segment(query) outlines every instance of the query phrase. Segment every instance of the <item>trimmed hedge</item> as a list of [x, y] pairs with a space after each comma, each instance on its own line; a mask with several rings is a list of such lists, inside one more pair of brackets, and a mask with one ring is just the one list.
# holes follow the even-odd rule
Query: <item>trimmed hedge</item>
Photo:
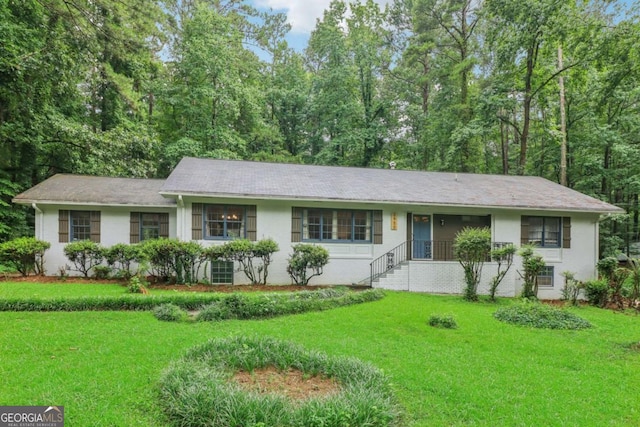
[[83, 297], [44, 299], [38, 298], [0, 299], [0, 311], [94, 311], [98, 310], [127, 311], [149, 311], [162, 304], [172, 304], [186, 310], [197, 310], [214, 305], [224, 308], [227, 314], [222, 318], [214, 316], [215, 319], [250, 319], [323, 310], [382, 299], [385, 294], [380, 290], [370, 290], [355, 292], [344, 289], [322, 289], [315, 291], [305, 291], [290, 293], [264, 293], [254, 294], [241, 292], [230, 294], [215, 293], [207, 294], [180, 294], [158, 295], [125, 294], [117, 296], [99, 297]]

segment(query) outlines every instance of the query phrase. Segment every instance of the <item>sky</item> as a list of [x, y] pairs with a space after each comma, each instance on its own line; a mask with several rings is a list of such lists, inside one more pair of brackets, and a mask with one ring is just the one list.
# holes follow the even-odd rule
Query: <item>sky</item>
[[[251, 2], [256, 8], [267, 9], [271, 8], [276, 12], [285, 13], [292, 28], [287, 38], [290, 47], [298, 51], [303, 50], [307, 45], [310, 33], [315, 28], [316, 20], [322, 18], [324, 10], [329, 7], [331, 0], [252, 0]], [[391, 0], [374, 0], [382, 6], [391, 2]]]

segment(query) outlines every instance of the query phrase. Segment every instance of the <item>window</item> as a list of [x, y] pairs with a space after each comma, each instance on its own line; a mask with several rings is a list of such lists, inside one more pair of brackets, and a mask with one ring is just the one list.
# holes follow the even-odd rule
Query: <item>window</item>
[[538, 287], [554, 287], [554, 266], [545, 266], [537, 277]]
[[82, 240], [90, 240], [99, 244], [100, 240], [101, 216], [101, 211], [87, 211], [59, 210], [58, 221], [58, 234], [60, 243], [65, 243]]
[[319, 209], [302, 209], [302, 238], [306, 241], [328, 241], [351, 242], [371, 242], [372, 228], [372, 215], [371, 211], [361, 210], [341, 210]]
[[246, 207], [233, 205], [204, 205], [204, 223], [205, 239], [233, 239], [246, 237], [245, 229], [246, 213]]
[[131, 212], [130, 219], [130, 243], [134, 244], [146, 240], [160, 238], [169, 238], [169, 213], [147, 212]]
[[211, 284], [233, 284], [234, 268], [233, 262], [229, 261], [215, 261], [211, 263]]
[[159, 238], [160, 236], [160, 214], [154, 213], [140, 213], [140, 241]]
[[69, 229], [70, 237], [70, 241], [90, 240], [91, 236], [91, 211], [70, 211], [70, 231]]
[[528, 218], [529, 222], [528, 227], [528, 243], [534, 244], [540, 247], [560, 247], [561, 235], [561, 217], [538, 217], [530, 216]]

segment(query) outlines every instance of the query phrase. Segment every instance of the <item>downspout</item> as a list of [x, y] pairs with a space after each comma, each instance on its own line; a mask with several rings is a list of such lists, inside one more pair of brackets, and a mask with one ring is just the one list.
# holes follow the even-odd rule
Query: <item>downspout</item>
[[183, 240], [184, 232], [184, 203], [183, 198], [180, 193], [177, 198], [177, 206], [178, 206], [176, 214], [177, 227], [176, 228], [177, 236], [176, 236], [178, 240]]
[[39, 208], [35, 202], [32, 202], [31, 207], [35, 210], [36, 214], [36, 223], [35, 238], [39, 240], [44, 240], [42, 239], [43, 231], [43, 211]]

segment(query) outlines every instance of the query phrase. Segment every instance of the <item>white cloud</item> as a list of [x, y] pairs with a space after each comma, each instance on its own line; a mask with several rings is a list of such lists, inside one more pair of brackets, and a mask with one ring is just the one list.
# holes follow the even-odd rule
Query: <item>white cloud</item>
[[[322, 19], [324, 10], [329, 7], [331, 0], [255, 0], [255, 6], [260, 7], [273, 9], [287, 14], [288, 21], [292, 26], [292, 33], [310, 33], [315, 27], [317, 19]], [[391, 2], [391, 0], [376, 0], [377, 3], [384, 5]]]

